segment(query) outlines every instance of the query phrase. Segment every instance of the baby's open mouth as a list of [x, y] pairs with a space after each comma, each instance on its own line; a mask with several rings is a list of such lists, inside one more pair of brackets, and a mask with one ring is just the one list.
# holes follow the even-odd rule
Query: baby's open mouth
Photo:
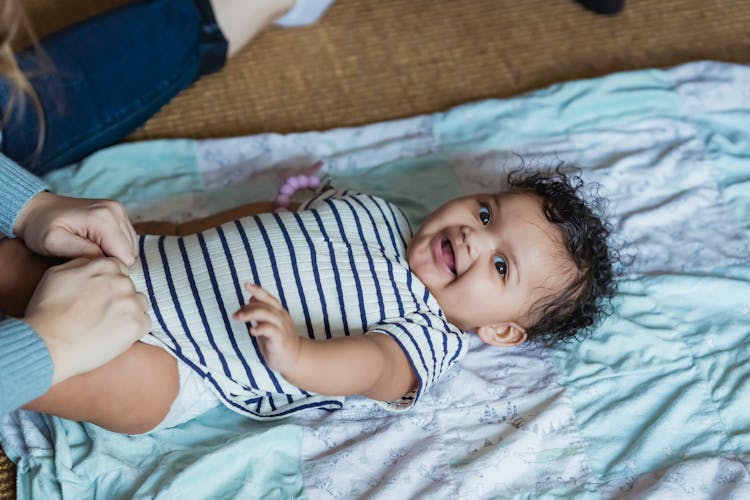
[[453, 249], [450, 241], [448, 237], [444, 235], [441, 240], [441, 247], [442, 257], [443, 261], [454, 276], [456, 275], [455, 257]]

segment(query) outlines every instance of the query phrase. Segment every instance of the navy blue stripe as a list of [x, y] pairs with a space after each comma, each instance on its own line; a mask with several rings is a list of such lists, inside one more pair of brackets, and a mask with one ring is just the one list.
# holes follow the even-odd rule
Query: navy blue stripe
[[238, 413], [259, 418], [267, 416], [260, 411], [260, 404], [265, 398], [261, 397], [259, 398], [258, 405], [256, 405], [257, 411], [250, 410], [244, 405], [240, 402], [236, 402], [232, 397], [241, 397], [238, 395], [231, 397], [224, 392], [218, 382], [208, 373], [206, 377], [212, 385], [219, 393], [220, 397], [225, 403], [225, 405], [236, 409]]
[[[260, 217], [255, 215], [253, 218], [262, 236], [271, 265], [272, 269], [272, 273], [278, 294], [278, 298], [283, 308], [288, 310], [288, 305], [282, 284], [280, 279], [280, 275], [273, 246], [272, 245], [267, 231]], [[269, 371], [269, 374], [275, 387], [279, 393], [284, 393], [277, 378], [273, 372]], [[292, 401], [292, 397], [287, 395], [290, 404]], [[273, 401], [269, 399], [269, 403], [273, 406]]]
[[[301, 232], [305, 238], [310, 252], [313, 271], [313, 277], [314, 277], [320, 303], [324, 325], [325, 336], [328, 339], [332, 338], [332, 335], [328, 318], [327, 305], [324, 292], [320, 278], [320, 274], [317, 261], [317, 253], [315, 249], [315, 245], [312, 240], [299, 214], [293, 213], [295, 219]], [[314, 338], [316, 332], [312, 331], [307, 332], [311, 338]]]
[[[444, 330], [442, 338], [442, 352], [440, 364], [440, 372], [443, 373], [445, 369], [445, 361], [447, 357], [448, 351], [448, 334]], [[443, 320], [444, 329], [447, 326]], [[460, 343], [460, 336], [459, 341]], [[431, 320], [430, 323], [431, 325]]]
[[[204, 357], [188, 325], [182, 309], [180, 301], [174, 286], [174, 283], [164, 246], [165, 237], [161, 236], [158, 241], [158, 249], [161, 259], [163, 268], [171, 299], [177, 313], [179, 321], [185, 335], [192, 345], [198, 356], [200, 364], [206, 365]], [[181, 238], [177, 238], [178, 245], [182, 246]]]
[[260, 283], [260, 279], [259, 274], [257, 268], [255, 264], [255, 260], [252, 249], [250, 245], [243, 225], [242, 225], [240, 220], [235, 220], [234, 222], [240, 236], [246, 252], [251, 270], [253, 278], [253, 283], [258, 284]]
[[406, 328], [403, 324], [397, 323], [388, 323], [403, 331], [406, 336], [410, 339], [416, 351], [419, 356], [421, 362], [424, 369], [424, 374], [429, 374], [429, 370], [418, 343], [414, 338], [408, 328]]
[[452, 364], [453, 364], [461, 352], [463, 346], [463, 342], [460, 336], [458, 335], [455, 336], [457, 343], [456, 351], [450, 359], [448, 363], [449, 368]]
[[[462, 350], [463, 346], [463, 342], [461, 333], [455, 333], [456, 327], [448, 323], [445, 318], [441, 317], [440, 319], [443, 325], [443, 329], [447, 332], [452, 332], [455, 334], [453, 336], [456, 340], [457, 344], [457, 348], [455, 352], [449, 361], [448, 366], [450, 367], [456, 359]], [[447, 341], [444, 345], [447, 353], [448, 348]]]
[[309, 210], [312, 206], [312, 205], [316, 204], [325, 196], [329, 199], [333, 193], [334, 195], [336, 191], [330, 188], [321, 191], [316, 194], [309, 200], [301, 205], [300, 210]]
[[[198, 309], [202, 324], [207, 334], [207, 338], [213, 339], [213, 335], [211, 331], [211, 327], [209, 323], [197, 288], [187, 252], [182, 237], [178, 241], [190, 287], [195, 300], [195, 303]], [[250, 387], [244, 387], [247, 389], [259, 389], [254, 379], [250, 376]], [[216, 348], [215, 344], [212, 344], [220, 357], [221, 353]], [[195, 350], [198, 350], [197, 345]]]
[[[216, 230], [220, 240], [225, 257], [230, 269], [230, 273], [234, 287], [237, 299], [238, 309], [245, 305], [245, 301], [237, 270], [222, 227], [217, 227]], [[228, 340], [229, 339], [236, 356], [240, 361], [250, 382], [254, 388], [258, 387], [253, 374], [252, 368], [248, 363], [245, 354], [235, 338], [234, 330], [230, 327], [227, 331]], [[252, 337], [246, 329], [247, 336], [252, 339]]]
[[373, 330], [385, 334], [392, 338], [399, 346], [402, 350], [406, 356], [412, 367], [414, 373], [418, 380], [418, 385], [415, 397], [413, 399], [414, 402], [418, 401], [423, 391], [424, 383], [420, 370], [416, 366], [406, 347], [402, 342], [400, 338], [391, 332], [384, 330]]
[[[407, 288], [410, 293], [413, 305], [414, 310], [421, 311], [423, 303], [420, 303], [416, 296], [414, 292], [414, 282], [415, 274], [409, 269], [407, 268], [403, 270], [406, 274], [406, 278]], [[417, 278], [417, 283], [424, 286], [421, 282]], [[426, 292], [426, 286], [425, 289]]]
[[[389, 234], [389, 236], [391, 243], [391, 249], [397, 256], [402, 257], [405, 255], [406, 247], [396, 242], [396, 237], [394, 233], [394, 227], [391, 220], [389, 220], [381, 205], [381, 200], [389, 210], [388, 203], [381, 199], [378, 199], [372, 196], [366, 196], [370, 201], [376, 205], [381, 215]], [[398, 227], [395, 227], [396, 231], [398, 231]]]
[[[178, 238], [178, 244], [182, 257], [187, 278], [200, 316], [202, 325], [207, 332], [211, 330], [196, 286], [189, 258], [185, 247], [183, 238]], [[198, 352], [201, 364], [207, 365], [197, 342], [191, 338], [196, 352]]]
[[286, 227], [278, 214], [274, 212], [273, 216], [278, 224], [287, 245], [289, 251], [292, 270], [295, 280], [295, 282], [303, 310], [303, 314], [305, 319], [305, 323], [309, 338], [315, 339], [311, 320], [306, 298], [300, 277], [300, 272], [297, 263], [296, 253], [292, 242]]
[[[372, 213], [362, 201], [359, 197], [352, 197], [351, 199], [361, 206], [369, 218], [383, 257], [388, 269], [389, 282], [397, 302], [398, 312], [398, 316], [404, 316], [404, 309], [398, 286], [394, 275], [392, 259], [388, 255], [384, 245], [378, 228], [378, 224], [375, 219]], [[383, 221], [390, 232], [389, 225], [382, 210], [377, 204], [374, 205], [378, 208], [382, 217], [378, 219]], [[381, 307], [381, 319], [386, 316]], [[382, 304], [382, 297], [379, 298]], [[393, 238], [391, 232], [391, 239]]]
[[432, 340], [431, 329], [445, 338], [446, 333], [437, 331], [433, 329], [428, 315], [421, 313], [417, 313], [416, 315], [422, 318], [427, 323], [427, 327], [416, 322], [410, 318], [407, 318], [406, 321], [414, 324], [422, 328], [422, 330], [429, 347], [433, 364], [433, 374], [431, 380], [431, 384], [436, 380], [437, 370], [437, 361], [436, 352]]
[[460, 333], [455, 332], [456, 327], [450, 324], [442, 317], [439, 318], [442, 323], [444, 331], [452, 333], [456, 340], [459, 349], [453, 355], [448, 363], [448, 367], [444, 367], [444, 362], [448, 355], [448, 336], [446, 333], [443, 337], [443, 341], [442, 345], [443, 349], [443, 359], [441, 359], [441, 371], [450, 367], [460, 352], [463, 341]]
[[[209, 380], [219, 393], [221, 398], [228, 404], [240, 410], [245, 410], [242, 406], [238, 405], [228, 398], [210, 372], [204, 372], [189, 359], [185, 357], [179, 345], [169, 331], [160, 312], [153, 290], [153, 285], [150, 276], [144, 245], [145, 237], [141, 235], [139, 245], [142, 265], [144, 272], [144, 277], [153, 311], [163, 331], [170, 339], [174, 345], [173, 351], [178, 358], [186, 364], [193, 370], [198, 373], [204, 378]], [[152, 333], [151, 335], [157, 338], [159, 337]]]
[[[266, 250], [273, 269], [273, 275], [276, 282], [276, 288], [280, 295], [279, 299], [284, 307], [285, 309], [287, 307], [284, 295], [284, 291], [281, 289], [279, 279], [279, 271], [276, 265], [276, 258], [273, 253], [273, 249], [268, 238], [268, 234], [262, 224], [259, 217], [256, 214], [253, 219], [261, 234], [266, 245]], [[276, 391], [282, 393], [284, 392], [275, 373], [269, 368], [263, 356], [260, 356], [260, 358]], [[291, 396], [287, 396], [289, 399], [290, 404], [291, 402]], [[274, 402], [270, 401], [272, 407]], [[244, 233], [243, 229], [240, 233]], [[257, 353], [260, 354], [260, 349]]]
[[336, 410], [337, 410], [343, 407], [343, 403], [339, 401], [333, 400], [325, 400], [317, 402], [309, 403], [304, 405], [294, 406], [285, 410], [281, 411], [277, 411], [270, 415], [261, 415], [268, 418], [273, 417], [279, 417], [292, 414], [303, 410], [315, 408], [319, 408], [323, 406], [330, 405], [334, 406]]
[[274, 278], [277, 292], [278, 292], [279, 296], [278, 298], [284, 308], [288, 310], [288, 306], [284, 292], [283, 285], [280, 279], [279, 271], [273, 247], [270, 241], [267, 231], [259, 216], [254, 216], [253, 218], [260, 232], [264, 242], [266, 250], [272, 269], [272, 274]]
[[349, 335], [348, 319], [343, 298], [343, 292], [337, 263], [335, 257], [335, 249], [328, 235], [322, 220], [319, 214], [315, 209], [310, 213], [312, 213], [324, 238], [327, 242], [332, 268], [332, 273], [334, 277], [336, 289], [336, 296], [338, 297], [339, 307], [338, 311], [341, 315], [343, 332], [345, 336]]
[[413, 231], [411, 225], [408, 218], [401, 208], [400, 207], [396, 205], [392, 205], [399, 213], [403, 218], [406, 222], [406, 226], [409, 231], [409, 239], [410, 241], [413, 237]]
[[412, 231], [407, 219], [404, 216], [404, 220], [407, 222], [406, 227], [409, 231], [409, 238], [404, 237], [402, 225], [398, 224], [398, 218], [394, 210], [395, 207], [401, 214], [403, 217], [403, 212], [392, 204], [388, 203], [386, 205], [391, 215], [393, 222], [394, 227], [397, 228], [399, 236], [403, 245], [402, 248], [407, 249], [407, 241], [411, 241], [412, 237]]
[[[289, 254], [289, 259], [292, 266], [292, 271], [294, 276], [300, 302], [302, 306], [306, 329], [311, 339], [315, 338], [309, 313], [307, 301], [301, 281], [299, 269], [297, 262], [296, 253], [292, 242], [286, 227], [278, 213], [272, 214], [281, 231], [286, 243]], [[303, 395], [309, 396], [308, 392], [295, 386]], [[291, 396], [287, 396], [290, 400], [291, 404]]]
[[[360, 243], [366, 254], [366, 259], [369, 266], [371, 276], [373, 281], [379, 308], [379, 319], [385, 318], [385, 310], [380, 282], [375, 271], [374, 260], [370, 251], [370, 246], [365, 237], [360, 219], [356, 209], [352, 205], [349, 200], [342, 200], [349, 208], [355, 221], [358, 234], [360, 239]], [[364, 303], [362, 303], [360, 308], [363, 331], [367, 331], [369, 324], [367, 317]], [[371, 221], [374, 226], [374, 222], [370, 216]]]
[[162, 316], [155, 293], [154, 293], [147, 256], [144, 244], [145, 236], [140, 236], [139, 247], [139, 251], [141, 263], [143, 269], [149, 300], [155, 316], [165, 335], [172, 341], [173, 345], [172, 351], [177, 354], [181, 354], [181, 347], [169, 330]]
[[[425, 286], [423, 298], [423, 303], [427, 306], [428, 310], [432, 311], [433, 309], [429, 306], [429, 302], [432, 296], [429, 290]], [[436, 300], [433, 299], [435, 303], [437, 311], [437, 316], [441, 318], [445, 318], [443, 310], [440, 307]]]
[[[241, 412], [248, 412], [245, 406], [241, 404], [234, 401], [230, 396], [225, 393], [218, 382], [209, 371], [203, 375], [205, 379], [207, 379], [216, 390], [219, 394], [219, 398], [224, 401], [225, 406], [227, 405]], [[200, 373], [189, 360], [185, 360], [188, 365]]]
[[[231, 326], [227, 317], [225, 308], [216, 279], [212, 263], [206, 245], [205, 240], [202, 233], [198, 233], [196, 236], [199, 242], [206, 267], [208, 271], [214, 294], [217, 301], [219, 310], [221, 314], [227, 334], [231, 331]], [[208, 339], [211, 345], [219, 357], [226, 376], [233, 380], [235, 380], [222, 354], [215, 341], [214, 337], [211, 332], [207, 332]]]
[[[235, 224], [246, 252], [253, 277], [253, 283], [260, 285], [260, 279], [255, 260], [254, 255], [245, 230], [240, 220], [235, 220]], [[258, 340], [249, 333], [250, 324], [246, 324], [248, 331], [248, 335], [252, 343], [257, 358], [265, 368], [267, 374], [270, 379], [276, 377], [268, 367], [259, 345]]]
[[[352, 272], [355, 284], [357, 299], [360, 311], [360, 318], [363, 332], [367, 330], [367, 323], [364, 308], [364, 302], [362, 288], [353, 254], [350, 247], [348, 253], [350, 268]], [[325, 201], [331, 209], [338, 226], [339, 231], [342, 239], [349, 248], [350, 246], [339, 212], [334, 204], [328, 200]]]

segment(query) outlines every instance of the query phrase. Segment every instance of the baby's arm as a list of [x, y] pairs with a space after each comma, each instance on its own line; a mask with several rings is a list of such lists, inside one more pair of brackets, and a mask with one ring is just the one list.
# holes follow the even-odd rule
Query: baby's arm
[[307, 339], [296, 335], [291, 317], [278, 300], [260, 287], [248, 284], [246, 288], [252, 295], [248, 304], [235, 313], [235, 318], [248, 322], [253, 321], [257, 324], [249, 330], [252, 335], [259, 338], [262, 352], [268, 365], [301, 389], [331, 396], [341, 396], [360, 394], [373, 399], [385, 401], [399, 399], [416, 387], [417, 378], [404, 352], [393, 339], [383, 334], [337, 338], [323, 341]]

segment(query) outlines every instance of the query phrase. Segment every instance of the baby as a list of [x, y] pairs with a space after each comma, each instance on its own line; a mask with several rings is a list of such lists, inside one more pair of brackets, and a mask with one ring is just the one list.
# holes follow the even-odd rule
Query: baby
[[339, 409], [347, 395], [360, 394], [380, 402], [386, 409], [398, 411], [411, 407], [449, 368], [466, 354], [471, 334], [494, 346], [515, 346], [535, 337], [549, 342], [569, 338], [592, 327], [602, 314], [604, 301], [615, 294], [611, 253], [607, 246], [608, 228], [578, 196], [578, 190], [563, 173], [509, 176], [509, 192], [473, 195], [452, 200], [432, 213], [414, 235], [400, 209], [381, 199], [357, 193], [321, 192], [297, 212], [267, 213], [234, 221], [197, 234], [183, 237], [143, 236], [140, 240], [140, 261], [131, 269], [133, 282], [150, 300], [153, 332], [125, 353], [103, 367], [57, 385], [26, 408], [77, 420], [90, 421], [114, 431], [136, 434], [178, 425], [219, 404], [255, 419], [281, 418], [306, 409]]

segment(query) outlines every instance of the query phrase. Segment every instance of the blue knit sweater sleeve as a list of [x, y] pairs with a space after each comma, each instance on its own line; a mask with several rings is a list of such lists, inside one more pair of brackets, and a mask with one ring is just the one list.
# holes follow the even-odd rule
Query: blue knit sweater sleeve
[[53, 372], [53, 365], [46, 345], [39, 335], [26, 323], [17, 319], [6, 319], [0, 323], [0, 422], [6, 413], [13, 410], [45, 393], [51, 384]]
[[46, 184], [38, 178], [28, 172], [8, 158], [0, 153], [0, 233], [9, 236], [13, 236], [13, 227], [18, 216], [22, 209], [33, 196], [48, 188]]
[[[43, 394], [51, 385], [53, 370], [52, 360], [44, 342], [28, 324], [16, 319], [8, 319], [0, 322], [0, 422], [6, 413]], [[31, 198], [48, 187], [41, 181], [4, 156], [0, 154], [0, 233], [9, 236], [13, 236], [13, 227], [17, 217], [21, 210]]]

